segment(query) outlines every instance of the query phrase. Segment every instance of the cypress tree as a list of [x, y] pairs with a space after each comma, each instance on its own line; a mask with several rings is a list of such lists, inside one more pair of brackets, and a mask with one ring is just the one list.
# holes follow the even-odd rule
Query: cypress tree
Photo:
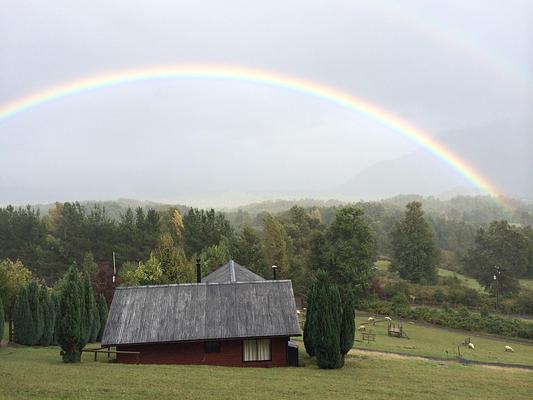
[[29, 335], [32, 329], [31, 312], [28, 300], [28, 286], [23, 286], [18, 294], [14, 305], [13, 314], [13, 319], [15, 335], [15, 343], [28, 345], [30, 341]]
[[96, 302], [92, 311], [92, 328], [90, 342], [93, 343], [97, 341], [98, 334], [100, 330], [100, 320], [98, 304]]
[[55, 312], [54, 307], [48, 294], [48, 290], [45, 286], [41, 286], [39, 293], [39, 301], [41, 305], [43, 312], [43, 332], [39, 341], [39, 344], [43, 346], [48, 346], [53, 343], [54, 325], [54, 316]]
[[28, 334], [28, 340], [30, 345], [35, 345], [39, 344], [44, 329], [43, 312], [43, 308], [39, 300], [39, 287], [35, 281], [32, 281], [28, 286], [28, 300], [31, 313], [31, 328]]
[[104, 296], [101, 293], [98, 298], [98, 306], [100, 322], [100, 328], [97, 337], [97, 341], [101, 341], [105, 327], [107, 321], [108, 313], [107, 303]]
[[2, 340], [4, 332], [4, 311], [3, 304], [1, 298], [0, 299], [0, 341]]
[[315, 302], [316, 306], [315, 311], [319, 317], [316, 320], [317, 332], [316, 349], [315, 349], [317, 361], [319, 368], [328, 369], [340, 368], [343, 364], [343, 357], [341, 356], [340, 345], [342, 307], [339, 292], [337, 286], [329, 282], [327, 273], [317, 275], [317, 282]]
[[81, 358], [81, 354], [83, 335], [82, 310], [85, 308], [83, 300], [83, 291], [79, 277], [78, 269], [72, 265], [65, 276], [60, 299], [60, 313], [57, 319], [58, 335], [58, 343], [62, 349], [61, 354], [64, 362], [71, 363], [79, 362]]
[[96, 305], [90, 280], [89, 274], [85, 274], [83, 284], [83, 300], [84, 306], [82, 312], [82, 341], [80, 342], [81, 350], [87, 343], [91, 342], [95, 322], [95, 313]]
[[312, 357], [315, 356], [316, 329], [316, 325], [314, 309], [316, 288], [316, 277], [311, 284], [308, 290], [307, 297], [307, 302], [306, 319], [304, 323], [304, 329], [303, 336], [304, 344], [307, 354]]
[[60, 292], [53, 291], [51, 298], [51, 303], [53, 307], [54, 313], [54, 330], [52, 344], [54, 345], [58, 345], [58, 339], [59, 325], [58, 321], [60, 317], [60, 297], [61, 299]]
[[341, 353], [344, 357], [352, 347], [354, 343], [355, 331], [355, 312], [354, 297], [352, 291], [345, 291], [342, 296], [342, 313], [341, 330], [340, 343]]

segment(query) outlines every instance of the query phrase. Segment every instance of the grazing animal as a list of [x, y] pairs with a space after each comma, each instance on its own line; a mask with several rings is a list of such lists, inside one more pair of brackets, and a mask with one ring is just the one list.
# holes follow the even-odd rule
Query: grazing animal
[[296, 311], [299, 316], [301, 314], [300, 310], [298, 310]]
[[468, 342], [468, 347], [473, 350], [475, 349], [475, 348], [474, 344], [470, 342], [469, 344]]
[[505, 347], [505, 351], [508, 352], [514, 352], [514, 349], [510, 346], [506, 345]]
[[386, 315], [385, 320], [386, 320], [390, 322], [391, 321], [393, 320], [389, 317], [387, 316]]
[[366, 329], [365, 325], [361, 325], [358, 327], [358, 331], [362, 331], [360, 332], [366, 331]]
[[375, 321], [375, 318], [374, 317], [370, 317], [369, 316], [368, 321], [371, 322]]

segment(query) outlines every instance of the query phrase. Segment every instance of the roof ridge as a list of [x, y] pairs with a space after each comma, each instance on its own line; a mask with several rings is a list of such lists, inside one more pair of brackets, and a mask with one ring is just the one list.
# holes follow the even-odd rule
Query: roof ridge
[[239, 285], [248, 284], [257, 284], [280, 283], [286, 283], [292, 281], [287, 279], [288, 280], [273, 280], [251, 281], [245, 281], [223, 282], [211, 282], [193, 283], [171, 284], [151, 285], [129, 286], [116, 287], [115, 290], [137, 289], [152, 288], [175, 287], [196, 286], [219, 285], [228, 285], [235, 284]]

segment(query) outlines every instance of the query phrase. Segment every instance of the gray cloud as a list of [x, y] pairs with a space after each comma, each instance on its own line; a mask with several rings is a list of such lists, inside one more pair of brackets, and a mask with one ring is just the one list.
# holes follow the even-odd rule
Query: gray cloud
[[[522, 121], [527, 128], [533, 101], [533, 8], [531, 1], [424, 2], [350, 1], [191, 2], [159, 1], [70, 2], [4, 1], [0, 6], [0, 104], [51, 85], [97, 73], [159, 64], [216, 63], [262, 68], [325, 83], [378, 104], [437, 136], [451, 130], [476, 127], [502, 120]], [[417, 149], [417, 145], [365, 117], [326, 102], [284, 90], [233, 82], [193, 81], [163, 81], [110, 88], [61, 99], [0, 122], [0, 199], [0, 203], [75, 198], [110, 198], [121, 196], [177, 200], [197, 193], [223, 191], [274, 193], [329, 193], [358, 172], [378, 162], [405, 155]], [[512, 140], [529, 144], [528, 129], [517, 129]]]

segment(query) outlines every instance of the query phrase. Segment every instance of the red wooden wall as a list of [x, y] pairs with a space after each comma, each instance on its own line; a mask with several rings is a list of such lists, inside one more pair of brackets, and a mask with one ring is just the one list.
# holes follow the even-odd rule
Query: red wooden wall
[[[220, 341], [220, 352], [214, 353], [204, 353], [204, 342], [145, 344], [133, 345], [123, 345], [117, 346], [117, 351], [136, 351], [140, 352], [140, 363], [149, 364], [203, 364], [242, 367], [280, 367], [288, 365], [287, 344], [289, 337], [272, 338], [271, 355], [271, 361], [243, 362], [243, 347], [242, 340], [236, 340]], [[136, 363], [137, 359], [135, 355], [123, 354], [117, 354], [117, 362], [122, 363]]]

